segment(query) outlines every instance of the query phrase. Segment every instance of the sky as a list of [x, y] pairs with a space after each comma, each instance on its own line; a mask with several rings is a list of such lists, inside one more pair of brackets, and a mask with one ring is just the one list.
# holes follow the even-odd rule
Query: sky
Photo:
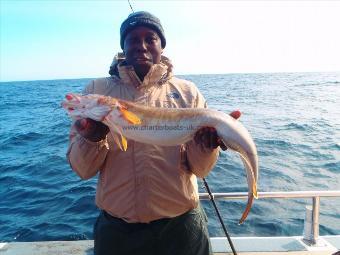
[[[164, 28], [167, 42], [164, 54], [172, 60], [175, 74], [214, 74], [243, 73], [340, 71], [340, 1], [178, 1], [153, 1], [129, 0], [135, 11], [146, 10], [159, 17]], [[114, 55], [121, 50], [119, 43], [119, 29], [122, 22], [131, 12], [128, 1], [118, 0], [105, 1], [57, 0], [34, 1], [28, 0], [0, 0], [0, 81], [41, 80], [80, 78], [92, 78], [108, 76], [108, 70]]]

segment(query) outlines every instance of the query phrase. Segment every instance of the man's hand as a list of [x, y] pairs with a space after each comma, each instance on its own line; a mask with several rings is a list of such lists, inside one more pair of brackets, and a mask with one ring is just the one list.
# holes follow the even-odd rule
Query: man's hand
[[78, 133], [83, 137], [91, 141], [96, 142], [97, 142], [104, 139], [109, 131], [109, 129], [106, 125], [101, 122], [96, 121], [89, 118], [84, 118], [86, 119], [81, 119], [76, 121], [75, 123], [75, 127]]
[[[219, 145], [222, 150], [226, 150], [227, 148], [223, 141], [218, 137], [216, 129], [212, 127], [201, 127], [196, 133], [194, 137], [194, 141], [199, 145], [207, 149], [216, 149]], [[235, 119], [237, 119], [241, 116], [241, 112], [238, 110], [234, 111], [229, 114]]]

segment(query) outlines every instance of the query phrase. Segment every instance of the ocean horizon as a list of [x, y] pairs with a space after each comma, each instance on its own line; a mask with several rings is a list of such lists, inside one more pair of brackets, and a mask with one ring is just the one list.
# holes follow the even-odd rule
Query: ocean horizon
[[[186, 73], [188, 74], [178, 73], [180, 74], [175, 73], [174, 76], [185, 79], [185, 77], [191, 76], [200, 76], [204, 75], [208, 76], [213, 75], [254, 75], [258, 74], [265, 75], [296, 74], [317, 74], [315, 73], [322, 74], [331, 74], [329, 75], [336, 74], [334, 75], [340, 74], [340, 71], [334, 71], [336, 70], [332, 71], [279, 71], [257, 72], [239, 72], [217, 73]], [[100, 77], [109, 77], [107, 76], [101, 76], [95, 77], [89, 76], [91, 77], [65, 77], [55, 78], [49, 77], [51, 78], [31, 79], [21, 79], [17, 80], [13, 79], [9, 80], [0, 80], [0, 84], [2, 83], [23, 82], [29, 82], [50, 81], [71, 80], [91, 80], [96, 79]]]

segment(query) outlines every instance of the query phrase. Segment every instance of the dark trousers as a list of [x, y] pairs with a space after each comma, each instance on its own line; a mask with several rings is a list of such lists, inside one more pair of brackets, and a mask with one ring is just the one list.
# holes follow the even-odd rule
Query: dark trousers
[[207, 222], [205, 214], [199, 207], [175, 218], [157, 220], [150, 223], [128, 223], [123, 220], [111, 216], [104, 211], [98, 217], [94, 227], [94, 254], [97, 255], [210, 255], [212, 254], [207, 227]]

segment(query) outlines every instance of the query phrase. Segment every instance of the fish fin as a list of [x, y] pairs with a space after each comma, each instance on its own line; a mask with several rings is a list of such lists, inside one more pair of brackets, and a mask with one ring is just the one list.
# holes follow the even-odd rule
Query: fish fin
[[123, 148], [120, 142], [120, 140], [117, 133], [115, 132], [111, 132], [113, 138], [116, 144], [118, 145], [119, 149], [123, 151]]
[[[117, 133], [119, 134], [121, 139], [121, 143], [119, 142], [120, 145], [120, 148], [122, 151], [126, 151], [127, 149], [127, 140], [123, 135], [120, 127], [119, 127], [115, 125], [114, 126], [115, 128]], [[119, 138], [118, 140], [119, 141]]]
[[127, 141], [125, 137], [121, 134], [120, 133], [121, 137], [121, 141], [123, 146], [123, 151], [126, 151], [127, 149]]
[[139, 125], [141, 124], [141, 120], [138, 116], [131, 112], [126, 109], [125, 107], [121, 107], [120, 110], [121, 113], [125, 120], [127, 120], [130, 124]]
[[[127, 149], [127, 140], [123, 135], [121, 129], [122, 128], [120, 128], [112, 122], [110, 118], [106, 116], [104, 119], [104, 124], [106, 121], [108, 125], [111, 129], [111, 133], [115, 142], [122, 151], [126, 151]], [[119, 139], [118, 135], [120, 135], [120, 138], [122, 139]]]
[[127, 149], [127, 139], [123, 136], [121, 128], [118, 126], [114, 125], [115, 128], [118, 134], [120, 135], [121, 139], [121, 143], [120, 143], [122, 147], [120, 147], [121, 150], [126, 151]]

